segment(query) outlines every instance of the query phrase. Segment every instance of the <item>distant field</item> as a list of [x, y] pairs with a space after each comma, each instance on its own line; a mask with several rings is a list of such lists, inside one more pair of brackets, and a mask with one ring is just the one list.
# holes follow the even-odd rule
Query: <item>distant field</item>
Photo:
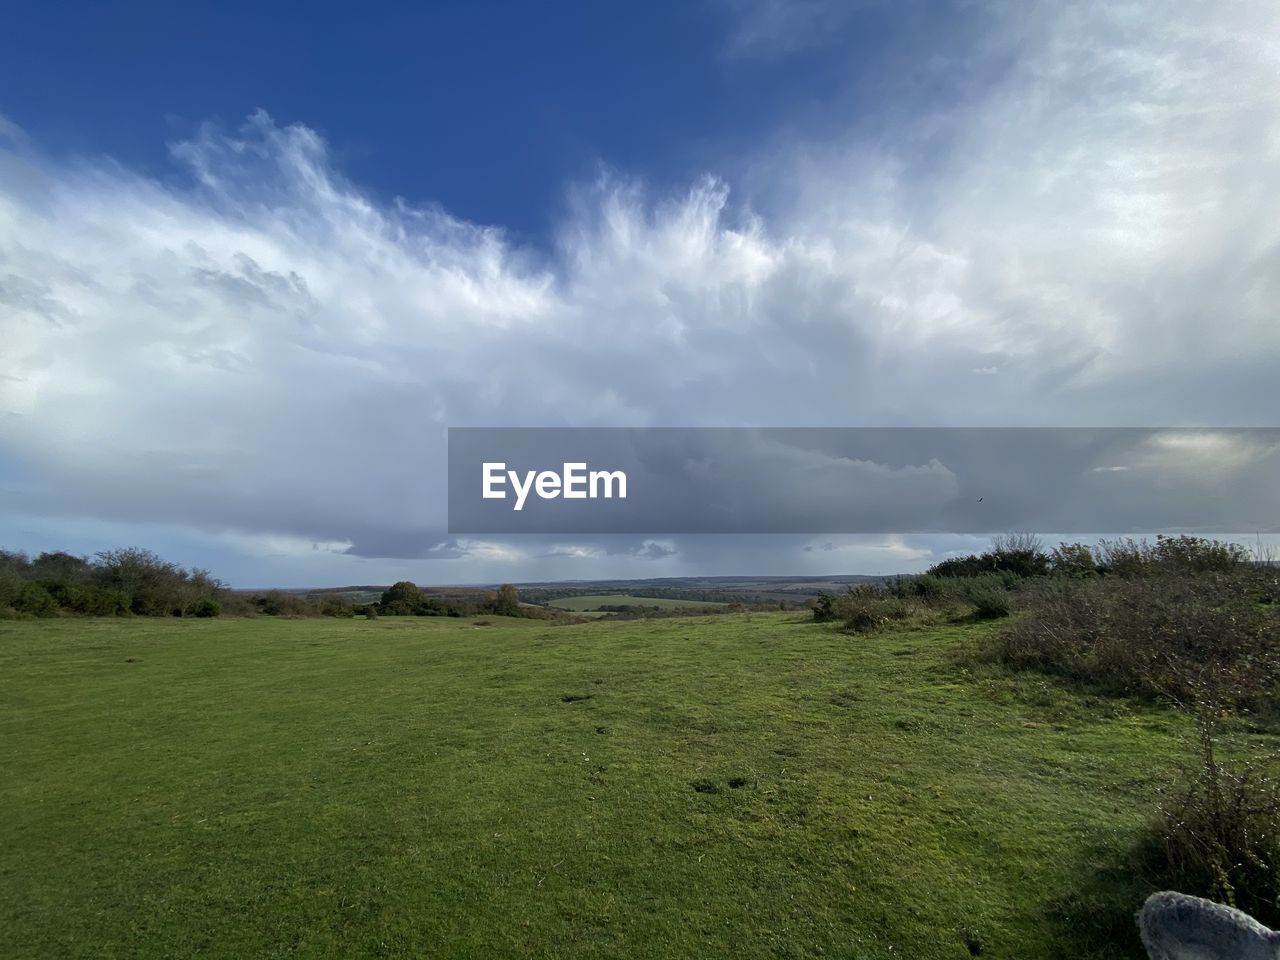
[[[1040, 681], [967, 668], [959, 657], [987, 627], [969, 626], [852, 637], [794, 614], [755, 614], [558, 626], [533, 620], [420, 618], [367, 620], [129, 620], [0, 622], [0, 952], [7, 958], [323, 957], [328, 958], [931, 958], [1140, 956], [1130, 915], [1143, 889], [1114, 893], [1115, 869], [1182, 752], [1180, 719], [1170, 711], [1103, 701]], [[1116, 919], [1101, 941], [1080, 933], [1099, 917]]]
[[618, 594], [601, 594], [563, 598], [551, 601], [547, 605], [561, 609], [571, 611], [593, 611], [603, 606], [634, 606], [655, 607], [668, 610], [689, 609], [711, 609], [727, 607], [724, 603], [690, 600], [657, 598]]

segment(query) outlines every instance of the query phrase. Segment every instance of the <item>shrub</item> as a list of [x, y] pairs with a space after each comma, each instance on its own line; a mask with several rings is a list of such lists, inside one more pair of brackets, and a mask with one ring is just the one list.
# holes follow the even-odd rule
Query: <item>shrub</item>
[[995, 537], [990, 548], [981, 554], [949, 558], [930, 567], [927, 572], [929, 576], [954, 578], [965, 577], [974, 577], [990, 573], [1007, 573], [1016, 578], [1043, 576], [1050, 571], [1050, 556], [1046, 554], [1039, 539], [1031, 534], [1010, 534]]
[[6, 609], [11, 608], [21, 594], [24, 586], [24, 580], [18, 572], [11, 567], [0, 565], [0, 609]]
[[129, 611], [131, 599], [122, 591], [90, 584], [80, 584], [61, 582], [52, 582], [44, 584], [61, 608], [85, 616], [115, 616]]
[[269, 616], [304, 617], [316, 613], [316, 605], [303, 596], [279, 590], [272, 590], [261, 594], [256, 594], [251, 597], [251, 602], [258, 611]]
[[355, 614], [355, 608], [353, 604], [338, 597], [329, 597], [324, 600], [321, 606], [321, 615], [339, 618], [352, 618]]
[[152, 551], [140, 548], [125, 548], [99, 553], [93, 566], [93, 576], [98, 585], [123, 592], [130, 597], [130, 609], [134, 614], [149, 616], [161, 616], [181, 613], [184, 607], [184, 588], [189, 576], [186, 571], [162, 559]]
[[221, 616], [221, 605], [215, 600], [207, 598], [196, 603], [191, 611], [191, 615], [200, 618], [208, 618]]
[[1034, 534], [1023, 533], [998, 536], [993, 539], [992, 546], [983, 556], [988, 558], [993, 571], [1007, 572], [1019, 577], [1043, 576], [1049, 572], [1049, 556], [1045, 553], [1042, 542]]
[[912, 608], [902, 599], [893, 595], [885, 585], [873, 583], [851, 585], [845, 594], [834, 601], [834, 611], [844, 622], [843, 629], [848, 632], [863, 633], [878, 629], [891, 621], [907, 619]]
[[822, 593], [813, 601], [813, 619], [817, 622], [828, 622], [837, 619], [838, 615], [835, 608], [836, 598], [830, 594]]
[[1206, 573], [1232, 573], [1249, 564], [1252, 558], [1249, 550], [1238, 544], [1183, 535], [1175, 537], [1159, 535], [1154, 543], [1126, 538], [1099, 541], [1093, 552], [1098, 570], [1107, 574], [1124, 577], [1138, 577], [1156, 575], [1184, 575]]
[[899, 576], [888, 582], [885, 587], [889, 593], [904, 600], [916, 600], [929, 605], [940, 605], [954, 601], [957, 595], [954, 580], [929, 574], [910, 576]]
[[1210, 681], [1224, 692], [1225, 703], [1258, 710], [1277, 704], [1280, 691], [1280, 639], [1273, 609], [1256, 603], [1251, 593], [1251, 570], [1239, 570], [1233, 574], [1165, 575], [1159, 576], [1046, 581], [1029, 594], [1031, 608], [996, 639], [995, 655], [1010, 666], [1053, 673], [1088, 682], [1113, 693], [1184, 700], [1193, 698], [1199, 685]]
[[1218, 758], [1215, 743], [1215, 722], [1202, 716], [1198, 724], [1200, 754], [1198, 768], [1190, 774], [1186, 783], [1163, 802], [1140, 850], [1141, 869], [1163, 887], [1206, 897], [1240, 908], [1273, 927], [1280, 921], [1280, 788], [1266, 773], [1266, 764], [1257, 760], [1226, 762]]
[[56, 616], [58, 612], [58, 603], [43, 585], [31, 582], [23, 584], [12, 604], [13, 609], [19, 613], [37, 617], [49, 617]]
[[381, 614], [397, 616], [442, 616], [448, 614], [448, 608], [439, 600], [428, 596], [415, 584], [409, 581], [402, 581], [396, 583], [382, 593], [378, 606]]
[[863, 608], [851, 612], [845, 619], [843, 626], [844, 631], [852, 633], [865, 633], [874, 631], [883, 626], [886, 620], [870, 609]]
[[1053, 549], [1048, 559], [1049, 571], [1052, 575], [1073, 578], [1085, 578], [1098, 574], [1092, 549], [1084, 543], [1069, 543], [1063, 542]]
[[126, 548], [100, 553], [92, 560], [59, 551], [41, 553], [32, 561], [23, 553], [0, 550], [0, 607], [29, 615], [49, 615], [47, 594], [62, 611], [89, 616], [136, 614], [161, 616], [189, 614], [206, 599], [219, 603], [231, 596], [222, 583], [202, 569], [185, 570], [142, 548]]
[[1009, 616], [1011, 609], [1010, 595], [1006, 592], [988, 587], [981, 587], [968, 591], [968, 598], [975, 608], [975, 616], [979, 619], [996, 619]]
[[948, 558], [928, 568], [926, 575], [933, 577], [948, 577], [952, 578], [976, 576], [985, 572], [989, 572], [991, 568], [985, 559], [978, 555], [974, 554], [964, 556]]

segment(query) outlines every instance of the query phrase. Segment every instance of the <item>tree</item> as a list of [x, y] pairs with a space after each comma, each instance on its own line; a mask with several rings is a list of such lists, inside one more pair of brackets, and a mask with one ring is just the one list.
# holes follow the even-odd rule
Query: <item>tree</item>
[[520, 603], [518, 592], [512, 584], [503, 584], [494, 596], [492, 603], [492, 612], [498, 615], [511, 616], [519, 616], [521, 612]]
[[84, 558], [61, 551], [41, 553], [31, 564], [31, 572], [35, 579], [54, 581], [64, 583], [81, 582], [88, 579], [90, 568], [88, 561]]
[[25, 553], [0, 549], [0, 571], [8, 571], [17, 576], [25, 576], [30, 572], [31, 562]]
[[393, 615], [414, 615], [420, 613], [424, 599], [422, 591], [417, 585], [409, 581], [399, 581], [383, 592], [378, 606], [381, 613]]
[[130, 608], [133, 613], [141, 615], [157, 615], [182, 614], [184, 605], [184, 588], [189, 577], [185, 571], [149, 550], [135, 547], [118, 549], [99, 553], [94, 568], [96, 578], [102, 586], [121, 590], [130, 597]]

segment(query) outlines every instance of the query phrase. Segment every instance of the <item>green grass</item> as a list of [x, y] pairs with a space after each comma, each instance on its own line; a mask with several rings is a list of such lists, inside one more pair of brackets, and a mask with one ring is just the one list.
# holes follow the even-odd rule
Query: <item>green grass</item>
[[547, 605], [569, 611], [594, 611], [603, 606], [634, 606], [655, 607], [666, 610], [725, 608], [725, 604], [716, 602], [663, 598], [656, 598], [619, 594], [593, 595], [569, 597], [550, 601]]
[[[1126, 901], [1107, 878], [1152, 808], [1157, 784], [1181, 756], [1179, 719], [1166, 711], [1087, 698], [1048, 683], [966, 668], [960, 654], [990, 627], [981, 625], [848, 636], [793, 614], [731, 614], [720, 617], [566, 625], [492, 618], [490, 627], [444, 617], [358, 620], [64, 620], [0, 624], [0, 954], [10, 958], [311, 957], [910, 958], [1139, 956]], [[1095, 895], [1116, 925], [1115, 943], [1088, 939], [1074, 921], [1096, 922]]]

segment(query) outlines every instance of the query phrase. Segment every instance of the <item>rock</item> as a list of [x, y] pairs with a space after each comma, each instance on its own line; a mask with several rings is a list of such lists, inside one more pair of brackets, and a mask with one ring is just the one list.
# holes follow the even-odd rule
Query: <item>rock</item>
[[1208, 900], [1167, 891], [1154, 894], [1147, 899], [1137, 917], [1143, 943], [1151, 960], [1280, 960], [1280, 933], [1269, 929], [1242, 911]]

